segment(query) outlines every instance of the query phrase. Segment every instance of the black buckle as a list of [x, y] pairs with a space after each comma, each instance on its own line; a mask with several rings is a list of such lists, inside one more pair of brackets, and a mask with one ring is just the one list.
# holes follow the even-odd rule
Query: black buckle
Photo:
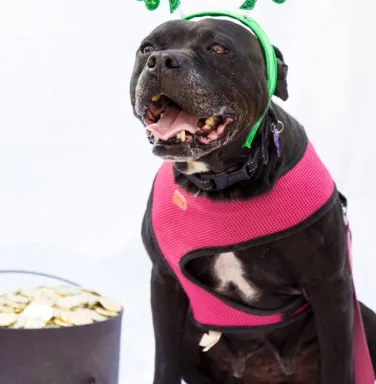
[[238, 182], [243, 181], [249, 180], [249, 173], [247, 169], [248, 164], [246, 162], [241, 168], [235, 171], [229, 171], [229, 170], [213, 175], [202, 174], [202, 179], [205, 180], [205, 179], [210, 180], [214, 183], [215, 187], [210, 190], [222, 190], [233, 184]]

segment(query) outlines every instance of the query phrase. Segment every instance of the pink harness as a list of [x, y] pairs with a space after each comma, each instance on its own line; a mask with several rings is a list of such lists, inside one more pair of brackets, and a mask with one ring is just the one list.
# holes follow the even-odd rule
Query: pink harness
[[[265, 243], [282, 238], [300, 230], [316, 220], [331, 208], [336, 196], [336, 189], [331, 176], [317, 155], [312, 145], [308, 143], [301, 160], [280, 178], [271, 192], [246, 201], [217, 202], [201, 197], [196, 197], [186, 192], [174, 182], [173, 163], [165, 162], [160, 169], [155, 180], [152, 201], [152, 223], [155, 237], [161, 252], [178, 279], [188, 297], [193, 316], [196, 322], [208, 328], [235, 327], [257, 327], [278, 324], [284, 320], [284, 313], [255, 313], [250, 308], [232, 303], [205, 288], [186, 271], [185, 266], [198, 250], [208, 250], [207, 255], [213, 255], [211, 248], [215, 248], [215, 253], [230, 251], [232, 246], [253, 241], [258, 244]], [[355, 297], [355, 329], [354, 333], [356, 384], [374, 384], [374, 375], [365, 336], [358, 303]], [[304, 311], [304, 306], [290, 315], [295, 316]], [[365, 374], [369, 381], [364, 381]]]

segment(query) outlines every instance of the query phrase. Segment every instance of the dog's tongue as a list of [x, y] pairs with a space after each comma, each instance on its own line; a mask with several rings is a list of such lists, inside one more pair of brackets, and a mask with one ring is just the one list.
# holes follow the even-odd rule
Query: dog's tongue
[[165, 141], [175, 136], [179, 133], [184, 130], [189, 132], [193, 134], [197, 131], [199, 118], [195, 116], [187, 114], [187, 113], [175, 107], [169, 107], [163, 114], [163, 115], [157, 123], [151, 124], [146, 127], [147, 130], [151, 132], [160, 139]]

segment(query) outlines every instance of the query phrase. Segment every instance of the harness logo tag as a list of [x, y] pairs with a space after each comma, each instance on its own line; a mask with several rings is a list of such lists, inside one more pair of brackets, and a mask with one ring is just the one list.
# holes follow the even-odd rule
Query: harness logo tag
[[187, 208], [187, 202], [184, 196], [177, 190], [175, 190], [175, 191], [172, 198], [173, 203], [177, 205], [177, 206], [183, 210], [186, 210]]

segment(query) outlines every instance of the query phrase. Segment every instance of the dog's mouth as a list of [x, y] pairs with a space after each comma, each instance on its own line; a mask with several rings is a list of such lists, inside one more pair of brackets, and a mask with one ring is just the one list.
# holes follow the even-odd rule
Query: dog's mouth
[[219, 115], [204, 117], [200, 117], [187, 112], [170, 98], [161, 94], [153, 96], [148, 105], [144, 117], [147, 135], [150, 142], [155, 145], [171, 146], [182, 145], [196, 145], [204, 147], [216, 144], [223, 144], [229, 140], [231, 134], [229, 126], [233, 119], [224, 115]]

